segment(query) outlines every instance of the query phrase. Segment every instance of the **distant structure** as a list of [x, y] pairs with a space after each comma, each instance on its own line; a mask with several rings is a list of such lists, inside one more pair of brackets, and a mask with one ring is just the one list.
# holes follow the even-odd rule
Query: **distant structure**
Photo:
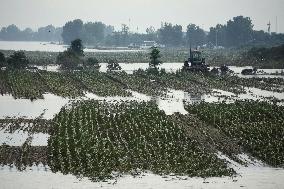
[[270, 20], [268, 24], [267, 23], [268, 29], [268, 33], [271, 34], [271, 25]]

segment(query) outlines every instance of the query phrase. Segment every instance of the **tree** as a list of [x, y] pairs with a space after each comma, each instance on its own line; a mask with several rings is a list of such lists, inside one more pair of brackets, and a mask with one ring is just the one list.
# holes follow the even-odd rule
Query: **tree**
[[0, 52], [0, 68], [5, 66], [6, 60], [4, 53]]
[[174, 26], [170, 23], [165, 23], [158, 31], [159, 39], [160, 43], [165, 44], [169, 46], [178, 46], [183, 43], [182, 42], [183, 37], [182, 26], [180, 25], [174, 25]]
[[65, 69], [70, 70], [78, 68], [78, 65], [83, 64], [83, 61], [81, 57], [84, 56], [83, 46], [82, 43], [81, 39], [74, 39], [76, 40], [72, 41], [70, 47], [65, 51], [61, 53], [58, 54], [56, 62], [60, 65], [62, 69]]
[[187, 27], [186, 37], [188, 46], [189, 44], [193, 46], [200, 46], [204, 44], [205, 43], [206, 35], [204, 31], [205, 30], [203, 30], [198, 26], [194, 24], [189, 24]]
[[62, 35], [63, 41], [66, 44], [70, 44], [70, 42], [74, 40], [82, 37], [83, 25], [83, 24], [82, 20], [78, 19], [75, 20], [71, 21], [70, 21], [66, 23], [63, 27]]
[[247, 44], [252, 41], [253, 31], [253, 25], [251, 20], [249, 17], [237, 16], [238, 17], [234, 17], [233, 20], [229, 20], [227, 23], [226, 31], [227, 37], [227, 44], [229, 47], [232, 46], [238, 46]]
[[29, 64], [29, 60], [28, 59], [23, 51], [18, 51], [14, 52], [9, 58], [8, 56], [7, 64], [8, 62], [8, 67], [12, 69], [24, 69]]
[[32, 29], [31, 28], [27, 28], [21, 32], [21, 37], [23, 40], [30, 41], [34, 39], [34, 33]]
[[154, 27], [152, 26], [148, 27], [146, 30], [147, 36], [147, 40], [152, 41], [158, 40], [157, 39], [157, 33]]
[[39, 40], [44, 41], [48, 41], [52, 39], [53, 35], [54, 35], [56, 30], [54, 26], [50, 25], [49, 25], [45, 27], [40, 27], [38, 30], [37, 36]]
[[156, 47], [152, 47], [152, 49], [150, 53], [150, 61], [149, 65], [152, 69], [153, 68], [157, 69], [157, 66], [161, 64], [162, 62], [160, 60], [161, 57], [159, 49]]
[[62, 69], [69, 70], [73, 70], [77, 68], [79, 64], [82, 64], [83, 62], [81, 58], [73, 51], [68, 51], [68, 50], [58, 54], [56, 62], [59, 66], [60, 65], [61, 70]]
[[216, 27], [212, 27], [211, 26], [210, 31], [207, 37], [208, 41], [211, 45], [218, 46], [227, 46], [227, 42], [225, 41], [227, 41], [226, 36], [227, 36], [226, 25], [217, 24]]
[[4, 40], [11, 40], [9, 41], [21, 40], [21, 35], [20, 37], [21, 31], [16, 25], [12, 24], [12, 25], [7, 26], [9, 27], [3, 27], [1, 30], [1, 38]]
[[89, 22], [85, 24], [84, 23], [82, 34], [82, 38], [84, 42], [84, 43], [93, 44], [99, 43], [103, 42], [105, 36], [105, 32], [106, 26], [102, 22], [98, 22], [92, 23], [93, 22]]
[[71, 42], [71, 45], [68, 49], [68, 51], [72, 51], [73, 52], [77, 55], [79, 56], [83, 56], [84, 54], [83, 55], [84, 51], [83, 50], [84, 48], [82, 44], [82, 40], [80, 39], [75, 39], [75, 40]]

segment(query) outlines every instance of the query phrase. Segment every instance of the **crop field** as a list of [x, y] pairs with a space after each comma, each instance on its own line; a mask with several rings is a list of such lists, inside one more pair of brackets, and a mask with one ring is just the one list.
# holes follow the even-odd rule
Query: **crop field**
[[162, 112], [152, 103], [142, 103], [130, 102], [120, 105], [109, 106], [108, 104], [101, 104], [96, 101], [87, 101], [78, 104], [73, 108], [69, 110], [63, 109], [54, 119], [54, 129], [49, 141], [49, 164], [53, 171], [60, 171], [66, 174], [71, 173], [90, 177], [96, 180], [110, 177], [113, 171], [123, 173], [140, 170], [150, 170], [158, 174], [166, 174], [173, 173], [192, 176], [214, 176], [229, 175], [234, 172], [226, 168], [226, 165], [213, 154], [208, 153], [193, 140], [187, 137], [181, 128], [180, 128], [168, 119], [164, 112]]
[[[210, 66], [220, 66], [224, 64], [233, 66], [251, 66], [251, 62], [245, 62], [243, 58], [243, 53], [246, 52], [246, 49], [220, 49], [216, 50], [210, 49], [202, 49], [203, 54]], [[100, 63], [104, 63], [110, 60], [116, 60], [120, 63], [149, 63], [149, 50], [144, 51], [124, 52], [123, 51], [119, 52], [85, 52], [85, 57], [87, 58], [92, 57], [96, 57]], [[178, 62], [184, 62], [189, 55], [189, 48], [170, 48], [166, 49], [161, 49], [161, 61], [165, 63]], [[35, 65], [44, 65], [55, 64], [57, 55], [58, 57], [58, 52], [47, 52], [29, 51], [25, 51], [25, 52], [31, 63]], [[5, 50], [1, 51], [7, 56], [11, 55], [15, 51]], [[267, 65], [264, 67], [269, 68], [269, 66]], [[278, 68], [284, 68], [281, 66]], [[263, 66], [262, 64], [258, 66]]]
[[227, 104], [223, 103], [217, 104], [202, 103], [185, 107], [189, 112], [198, 116], [202, 120], [207, 123], [212, 124], [218, 129], [222, 131], [232, 138], [236, 139], [241, 146], [249, 153], [250, 153], [255, 157], [265, 162], [270, 165], [275, 166], [283, 167], [284, 163], [284, 126], [284, 110], [283, 106], [272, 105], [266, 102], [244, 101], [238, 101], [233, 104]]
[[199, 94], [210, 93], [214, 89], [218, 89], [231, 92], [236, 94], [245, 93], [244, 87], [252, 87], [279, 93], [284, 93], [284, 82], [283, 78], [242, 78], [231, 75], [225, 75], [221, 76], [210, 74], [202, 74], [190, 73], [179, 71], [172, 73], [161, 72], [157, 74], [142, 70], [138, 70], [131, 74], [127, 74], [124, 72], [110, 72], [104, 73], [96, 71], [55, 72], [50, 72], [38, 70], [34, 72], [26, 71], [6, 70], [8, 71], [0, 71], [0, 88], [1, 94], [11, 94], [15, 98], [21, 98], [34, 99], [43, 98], [43, 93], [52, 93], [59, 96], [75, 98], [80, 96], [84, 96], [84, 92], [91, 92], [101, 96], [131, 96], [128, 89], [153, 96], [162, 95], [169, 89], [181, 90], [195, 94]]
[[[0, 150], [0, 165], [16, 166], [20, 171], [32, 165], [44, 165], [55, 173], [71, 174], [80, 177], [86, 177], [94, 181], [104, 181], [117, 178], [128, 174], [135, 176], [148, 171], [161, 176], [173, 175], [205, 178], [209, 177], [236, 176], [239, 171], [232, 169], [229, 162], [219, 157], [220, 153], [243, 165], [247, 163], [240, 158], [239, 154], [245, 154], [273, 167], [283, 168], [284, 147], [283, 134], [283, 99], [275, 96], [254, 97], [258, 100], [234, 99], [240, 95], [250, 95], [248, 89], [257, 89], [265, 93], [283, 95], [284, 83], [283, 78], [242, 78], [235, 75], [219, 75], [184, 72], [180, 71], [168, 73], [162, 70], [156, 73], [140, 69], [128, 75], [125, 71], [116, 72], [101, 72], [94, 70], [70, 71], [53, 72], [40, 70], [28, 71], [2, 70], [0, 76], [0, 91], [3, 96], [12, 95], [15, 99], [13, 103], [23, 99], [36, 103], [39, 99], [44, 101], [44, 95], [48, 93], [71, 100], [56, 113], [52, 119], [43, 119], [41, 115], [35, 118], [19, 117], [5, 117], [0, 120], [0, 138], [4, 138]], [[218, 95], [215, 103], [209, 103], [201, 100], [196, 103], [188, 103], [183, 96], [181, 102], [168, 90], [177, 90], [189, 95], [196, 96], [210, 95], [214, 97], [214, 90], [226, 92]], [[157, 101], [166, 102], [165, 107], [172, 101], [181, 103], [185, 113], [176, 113], [166, 114]], [[133, 92], [148, 96], [149, 100], [135, 100]], [[8, 140], [15, 140], [14, 135], [18, 136], [22, 133], [24, 137], [15, 145], [11, 145]], [[86, 93], [97, 95], [101, 100], [87, 99]], [[103, 100], [116, 97], [122, 100]], [[44, 142], [40, 138], [41, 134], [45, 136]], [[228, 92], [234, 96], [225, 96]]]

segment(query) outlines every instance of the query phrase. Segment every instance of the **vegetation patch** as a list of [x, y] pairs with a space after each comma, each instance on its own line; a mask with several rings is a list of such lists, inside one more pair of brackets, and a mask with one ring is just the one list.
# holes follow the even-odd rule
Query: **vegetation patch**
[[283, 167], [284, 163], [284, 107], [271, 104], [266, 102], [250, 101], [237, 101], [233, 104], [228, 104], [222, 103], [218, 104], [210, 103], [203, 103], [186, 106], [186, 110], [192, 114], [196, 114], [199, 118], [209, 124], [213, 125], [231, 138], [237, 140], [241, 146], [243, 146], [245, 150], [253, 156], [269, 164], [269, 165]]
[[166, 116], [164, 112], [159, 110], [157, 106], [154, 102], [145, 102], [139, 103], [133, 101], [121, 104], [108, 104], [92, 100], [88, 101], [79, 102], [70, 109], [64, 109], [53, 119], [53, 131], [48, 142], [48, 154], [49, 165], [54, 172], [60, 171], [65, 174], [71, 173], [77, 175], [90, 177], [94, 180], [101, 180], [112, 177], [114, 172], [123, 173], [134, 173], [138, 171], [149, 170], [157, 174], [168, 174], [173, 173], [182, 175], [208, 177], [213, 176], [232, 175], [234, 171], [228, 168], [223, 160], [218, 159], [216, 155], [208, 152], [195, 141], [189, 138], [181, 127], [175, 124]]

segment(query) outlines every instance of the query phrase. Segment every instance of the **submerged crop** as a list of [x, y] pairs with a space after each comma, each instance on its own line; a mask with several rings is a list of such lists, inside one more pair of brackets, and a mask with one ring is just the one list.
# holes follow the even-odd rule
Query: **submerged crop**
[[160, 111], [155, 103], [151, 102], [131, 102], [120, 104], [107, 104], [92, 100], [90, 101], [83, 101], [76, 104], [70, 109], [62, 109], [60, 113], [54, 118], [52, 133], [48, 143], [49, 165], [54, 172], [60, 171], [66, 174], [71, 173], [77, 175], [87, 176], [95, 180], [101, 180], [112, 177], [112, 172], [129, 173], [141, 170], [149, 170], [158, 174], [168, 174], [173, 173], [181, 175], [209, 177], [207, 176], [214, 176], [231, 175], [234, 171], [228, 168], [223, 160], [218, 159], [215, 154], [209, 153], [194, 140], [190, 139], [182, 129], [168, 118], [163, 111]]

